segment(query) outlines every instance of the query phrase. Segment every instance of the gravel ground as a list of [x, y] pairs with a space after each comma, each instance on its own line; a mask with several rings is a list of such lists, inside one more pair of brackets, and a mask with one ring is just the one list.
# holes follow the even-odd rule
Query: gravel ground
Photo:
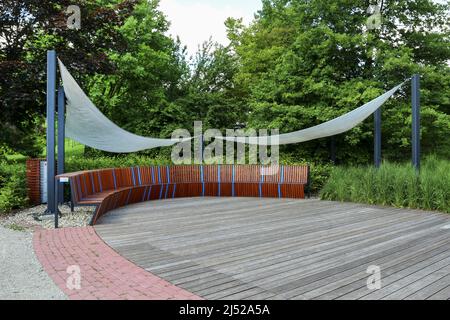
[[[45, 204], [20, 211], [5, 217], [0, 217], [0, 299], [68, 299], [65, 295], [54, 283], [42, 268], [34, 253], [32, 244], [33, 230], [35, 226], [52, 229], [54, 226], [53, 216], [41, 217], [46, 208]], [[63, 216], [59, 218], [59, 227], [71, 227], [84, 226], [88, 225], [93, 213], [92, 208], [88, 207], [75, 208], [75, 212], [71, 213], [69, 207], [65, 205], [59, 208]], [[38, 220], [34, 219], [37, 215]]]
[[34, 253], [32, 243], [32, 234], [29, 230], [21, 231], [13, 230], [0, 226], [0, 299], [18, 299], [22, 300], [35, 299], [67, 299], [65, 295], [54, 283], [42, 268]]
[[[35, 226], [40, 226], [44, 228], [50, 229], [54, 228], [54, 219], [53, 215], [43, 216], [42, 215], [46, 209], [46, 205], [41, 205], [16, 212], [12, 215], [0, 219], [0, 225], [19, 230], [31, 228]], [[62, 215], [59, 219], [59, 227], [74, 227], [87, 226], [89, 223], [93, 213], [93, 207], [75, 207], [75, 211], [71, 214], [70, 207], [66, 205], [61, 205], [59, 209]], [[37, 220], [33, 217], [37, 215], [39, 220]]]

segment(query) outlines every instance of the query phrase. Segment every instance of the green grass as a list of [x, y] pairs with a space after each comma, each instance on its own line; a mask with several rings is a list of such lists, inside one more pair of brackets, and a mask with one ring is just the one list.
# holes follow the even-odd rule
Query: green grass
[[419, 174], [410, 164], [397, 164], [385, 162], [378, 170], [371, 166], [349, 167], [337, 167], [333, 170], [329, 179], [320, 192], [321, 199], [327, 200], [346, 201], [372, 204], [389, 205], [402, 208], [416, 208], [450, 213], [450, 161], [437, 159], [436, 157], [428, 157], [423, 163]]
[[65, 156], [66, 158], [77, 157], [83, 157], [84, 155], [84, 145], [81, 144], [72, 140], [66, 139], [65, 142]]
[[[75, 141], [69, 139], [65, 139], [65, 154], [66, 158], [77, 157], [83, 157], [84, 155], [84, 145], [81, 144]], [[25, 162], [27, 158], [28, 157], [19, 153], [13, 153], [11, 154], [6, 154], [5, 157], [8, 163], [16, 163]], [[46, 157], [46, 150], [47, 149], [43, 148], [42, 153], [39, 157], [44, 158]]]
[[[65, 156], [66, 158], [75, 157], [84, 157], [84, 145], [77, 142], [73, 140], [65, 138]], [[42, 152], [42, 157], [45, 158], [46, 156], [46, 149], [44, 148]]]

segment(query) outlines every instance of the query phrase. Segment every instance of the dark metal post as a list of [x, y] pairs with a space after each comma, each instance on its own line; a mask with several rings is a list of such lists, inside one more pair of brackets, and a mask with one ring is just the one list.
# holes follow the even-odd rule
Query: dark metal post
[[308, 199], [312, 198], [311, 197], [311, 182], [310, 171], [310, 167], [308, 164], [307, 169], [307, 190], [308, 188], [307, 195]]
[[202, 122], [200, 121], [194, 121], [194, 163], [201, 164], [203, 163], [203, 131]]
[[[58, 140], [57, 159], [58, 157], [57, 166], [57, 174], [63, 174], [65, 170], [65, 116], [64, 118], [65, 112], [65, 98], [64, 89], [61, 85], [58, 90]], [[64, 202], [64, 184], [60, 183], [58, 185], [59, 195], [58, 199], [61, 204]]]
[[418, 170], [420, 169], [420, 74], [415, 74], [412, 78], [412, 163], [414, 167]]
[[55, 191], [54, 203], [55, 209], [56, 207], [54, 214], [54, 224], [55, 228], [58, 228], [59, 219], [58, 200], [59, 178], [55, 178], [54, 181], [54, 193]]
[[374, 112], [374, 164], [376, 168], [379, 168], [381, 164], [381, 107]]
[[333, 164], [336, 165], [336, 140], [335, 136], [332, 136], [330, 140], [330, 158]]
[[47, 144], [46, 148], [47, 158], [47, 197], [48, 213], [56, 213], [55, 200], [55, 119], [56, 85], [56, 53], [53, 49], [47, 52], [47, 125], [46, 134]]
[[199, 138], [199, 154], [200, 152], [199, 156], [200, 164], [203, 164], [203, 160], [204, 144], [204, 137], [202, 132]]

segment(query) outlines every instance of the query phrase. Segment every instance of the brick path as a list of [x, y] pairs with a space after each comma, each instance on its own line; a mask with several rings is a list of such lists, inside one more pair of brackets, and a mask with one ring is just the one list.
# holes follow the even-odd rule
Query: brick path
[[[38, 229], [34, 232], [33, 244], [36, 255], [45, 270], [64, 293], [71, 299], [81, 299], [85, 300], [100, 299], [155, 299], [159, 300], [176, 299], [201, 299], [201, 298], [158, 277], [148, 272], [122, 257], [100, 239], [92, 227], [64, 228], [52, 230]], [[70, 288], [76, 286], [76, 276], [68, 272], [68, 266], [80, 266], [80, 289]]]

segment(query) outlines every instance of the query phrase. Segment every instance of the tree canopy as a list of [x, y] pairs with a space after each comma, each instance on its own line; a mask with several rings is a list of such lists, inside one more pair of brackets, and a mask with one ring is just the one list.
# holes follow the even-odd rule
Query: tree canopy
[[[205, 128], [231, 129], [240, 123], [249, 128], [279, 128], [282, 133], [306, 128], [334, 118], [363, 104], [416, 73], [422, 75], [422, 144], [424, 152], [450, 157], [450, 88], [449, 5], [438, 4], [430, 0], [381, 1], [381, 29], [367, 30], [369, 0], [262, 0], [262, 8], [249, 26], [244, 25], [240, 19], [229, 18], [225, 23], [230, 44], [225, 46], [216, 43], [211, 39], [203, 44], [191, 60], [179, 39], [173, 39], [166, 35], [170, 22], [159, 9], [157, 0], [85, 0], [78, 3], [82, 10], [82, 30], [69, 30], [65, 25], [64, 9], [71, 1], [5, 0], [0, 5], [0, 106], [0, 145], [29, 155], [37, 155], [41, 147], [37, 138], [42, 138], [45, 112], [45, 54], [47, 49], [55, 49], [96, 105], [113, 121], [127, 130], [142, 135], [167, 138], [175, 128], [191, 129], [195, 120], [203, 120]], [[411, 118], [410, 87], [407, 83], [400, 93], [383, 107], [383, 157], [395, 160], [408, 159], [410, 154]], [[373, 122], [368, 120], [355, 129], [335, 137], [338, 159], [341, 163], [366, 163], [371, 160], [373, 147]], [[330, 138], [282, 147], [281, 152], [299, 160], [328, 162]]]
[[93, 1], [87, 0], [79, 2], [83, 19], [82, 32], [68, 29], [66, 24], [67, 18], [63, 11], [72, 3], [67, 0], [51, 0], [47, 1], [33, 0], [5, 0], [0, 3], [0, 104], [2, 112], [0, 114], [0, 147], [7, 147], [19, 152], [35, 156], [39, 154], [42, 148], [36, 140], [44, 134], [42, 128], [45, 109], [46, 67], [46, 50], [56, 49], [60, 58], [71, 63], [81, 76], [97, 73], [112, 73], [115, 68], [108, 57], [108, 51], [123, 49], [123, 42], [116, 29], [130, 16], [135, 4], [136, 0], [110, 1]]
[[[407, 1], [383, 1], [381, 10], [382, 18], [381, 30], [366, 30], [368, 1], [282, 0], [263, 0], [263, 7], [249, 27], [243, 27], [239, 20], [228, 19], [227, 24], [229, 36], [241, 66], [235, 78], [236, 85], [244, 90], [252, 115], [249, 120], [250, 127], [280, 128], [280, 132], [288, 132], [312, 126], [336, 117], [370, 100], [416, 73], [422, 75], [422, 144], [425, 152], [436, 152], [450, 157], [449, 62], [450, 57], [448, 7], [425, 0]], [[398, 98], [383, 106], [383, 151], [388, 158], [403, 159], [409, 157], [411, 128], [410, 86], [406, 85]], [[337, 137], [338, 159], [365, 163], [372, 156], [373, 124], [367, 120], [363, 125]], [[329, 138], [288, 147], [284, 151], [292, 151], [298, 158], [327, 158]]]

